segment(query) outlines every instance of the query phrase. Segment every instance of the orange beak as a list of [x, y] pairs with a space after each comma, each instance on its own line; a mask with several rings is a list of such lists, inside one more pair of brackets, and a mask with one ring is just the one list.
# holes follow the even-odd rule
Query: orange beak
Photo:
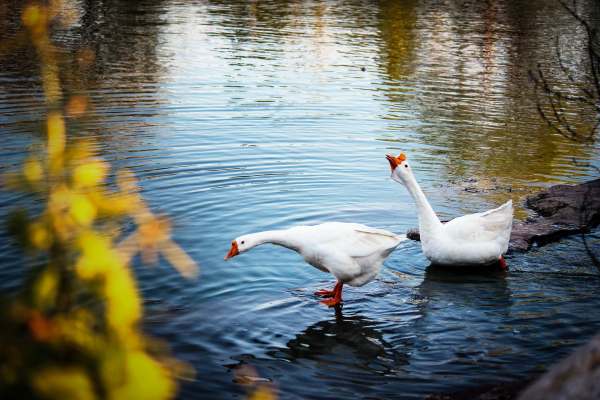
[[400, 153], [397, 157], [387, 154], [386, 157], [388, 161], [390, 164], [391, 171], [393, 172], [396, 167], [406, 160], [406, 155], [405, 157], [404, 153]]
[[234, 241], [236, 240], [232, 241], [231, 247], [228, 253], [227, 254], [224, 258], [224, 260], [227, 260], [239, 254], [238, 245], [236, 241]]

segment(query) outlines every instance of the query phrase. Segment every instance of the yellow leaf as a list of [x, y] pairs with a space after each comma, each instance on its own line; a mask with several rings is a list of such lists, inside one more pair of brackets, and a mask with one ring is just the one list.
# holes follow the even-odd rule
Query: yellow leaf
[[80, 234], [77, 241], [77, 245], [81, 251], [81, 256], [75, 266], [75, 270], [81, 279], [93, 279], [110, 273], [114, 270], [122, 268], [121, 258], [115, 249], [113, 249], [112, 244], [109, 238], [98, 234], [94, 232], [88, 231]]
[[260, 385], [252, 394], [249, 398], [249, 400], [275, 400], [276, 398], [274, 392], [269, 386], [265, 385]]
[[176, 387], [174, 382], [168, 371], [157, 361], [140, 351], [128, 353], [125, 360], [126, 364], [126, 379], [124, 384], [109, 393], [109, 399], [135, 399], [158, 400], [169, 399], [174, 396]]
[[29, 158], [29, 159], [25, 161], [23, 168], [23, 174], [26, 180], [31, 184], [35, 184], [39, 182], [43, 177], [43, 168], [41, 163], [37, 159], [33, 158]]
[[46, 226], [43, 222], [33, 222], [29, 227], [29, 241], [35, 248], [43, 250], [48, 249], [52, 243], [52, 239], [49, 231]]
[[38, 5], [28, 5], [24, 10], [22, 14], [21, 18], [23, 22], [24, 26], [31, 29], [45, 23], [44, 20], [45, 18], [43, 9]]
[[100, 160], [89, 160], [85, 163], [74, 168], [73, 173], [73, 179], [75, 186], [81, 188], [95, 186], [103, 182], [108, 169], [106, 163]]
[[83, 369], [75, 368], [66, 368], [50, 367], [35, 374], [33, 378], [33, 388], [40, 397], [67, 400], [91, 400], [96, 398], [90, 379], [85, 373]]
[[71, 198], [71, 191], [64, 185], [56, 185], [51, 188], [50, 196], [48, 200], [48, 208], [50, 213], [55, 213], [57, 214], [66, 209], [67, 209]]
[[112, 247], [111, 241], [108, 238], [93, 232], [84, 232], [79, 235], [77, 242], [82, 254], [76, 264], [75, 270], [80, 278], [84, 279], [92, 279], [96, 278], [100, 275], [104, 275], [112, 271], [121, 267], [121, 261], [118, 253]]
[[47, 118], [48, 151], [50, 158], [53, 159], [62, 156], [65, 146], [65, 139], [66, 130], [64, 120], [62, 116], [59, 112], [50, 112]]
[[139, 202], [137, 194], [111, 194], [106, 196], [96, 195], [94, 201], [97, 205], [101, 213], [111, 216], [117, 216], [127, 214], [136, 208], [136, 206]]
[[35, 306], [43, 309], [51, 306], [55, 303], [59, 282], [59, 278], [55, 268], [48, 267], [40, 274], [35, 283], [33, 293]]
[[107, 318], [109, 323], [116, 331], [120, 333], [123, 339], [127, 339], [126, 336], [130, 334], [130, 330], [134, 324], [138, 321], [141, 316], [141, 304], [135, 283], [128, 269], [124, 267], [120, 267], [112, 270], [105, 277], [105, 283], [104, 290], [107, 303]]
[[113, 345], [106, 348], [101, 354], [99, 369], [100, 378], [102, 381], [103, 386], [107, 388], [109, 392], [115, 388], [124, 384], [127, 378], [125, 375], [125, 359], [126, 353], [119, 347]]
[[109, 169], [106, 163], [100, 160], [94, 160], [78, 166], [74, 168], [73, 173], [73, 180], [76, 187], [84, 187], [95, 186], [103, 182], [106, 175], [106, 171]]
[[71, 215], [77, 223], [84, 226], [88, 226], [92, 223], [96, 216], [97, 210], [93, 203], [89, 200], [87, 196], [79, 194], [72, 195], [70, 210]]

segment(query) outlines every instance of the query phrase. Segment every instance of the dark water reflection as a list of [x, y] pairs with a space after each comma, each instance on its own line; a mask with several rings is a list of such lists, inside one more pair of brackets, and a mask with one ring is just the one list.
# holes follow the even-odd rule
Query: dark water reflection
[[[153, 269], [135, 266], [146, 301], [147, 329], [170, 342], [176, 355], [195, 366], [198, 379], [182, 384], [183, 398], [230, 398], [243, 395], [245, 389], [234, 382], [234, 371], [247, 363], [276, 385], [282, 398], [418, 398], [428, 393], [517, 378], [542, 368], [600, 329], [599, 281], [577, 238], [510, 258], [509, 275], [473, 275], [429, 268], [416, 243], [407, 243], [390, 257], [378, 280], [364, 287], [345, 291], [346, 305], [340, 314], [320, 306], [311, 292], [333, 283], [294, 254], [275, 247], [258, 248], [225, 264], [222, 259], [232, 238], [242, 233], [333, 220], [359, 222], [400, 232], [416, 225], [414, 206], [406, 191], [389, 180], [385, 152], [407, 150], [423, 189], [443, 218], [490, 207], [511, 198], [518, 204], [524, 195], [555, 182], [578, 182], [594, 174], [588, 163], [599, 165], [597, 145], [573, 143], [551, 133], [538, 117], [526, 71], [540, 63], [557, 84], [564, 84], [554, 58], [554, 36], [559, 35], [578, 80], [584, 72], [582, 36], [558, 5], [548, 1], [490, 1], [270, 2], [78, 1], [65, 3], [75, 11], [74, 25], [56, 30], [54, 41], [64, 49], [64, 83], [67, 93], [88, 93], [94, 107], [84, 119], [72, 122], [73, 134], [97, 138], [100, 151], [113, 163], [136, 170], [150, 205], [174, 217], [177, 239], [203, 267], [198, 282], [184, 281], [165, 264]], [[0, 57], [0, 172], [16, 164], [40, 132], [43, 105], [36, 66], [30, 49], [22, 48], [12, 57]], [[6, 290], [19, 284], [21, 258], [4, 235], [0, 241], [0, 281]], [[0, 38], [10, 37], [19, 26], [15, 16], [22, 2], [5, 2], [0, 7]], [[0, 214], [4, 214], [22, 197], [1, 191]], [[593, 18], [600, 15], [591, 2], [581, 2], [582, 11]]]

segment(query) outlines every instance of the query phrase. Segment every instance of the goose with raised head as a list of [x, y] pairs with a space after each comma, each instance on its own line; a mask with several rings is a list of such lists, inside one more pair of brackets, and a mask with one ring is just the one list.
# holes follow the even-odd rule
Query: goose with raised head
[[482, 265], [498, 263], [502, 269], [506, 270], [507, 266], [503, 256], [507, 252], [512, 225], [513, 213], [512, 200], [508, 201], [499, 207], [488, 211], [461, 216], [445, 223], [440, 221], [417, 182], [405, 155], [402, 153], [397, 157], [386, 155], [392, 171], [391, 176], [393, 180], [404, 185], [414, 200], [417, 208], [422, 249], [424, 254], [433, 264], [446, 265]]
[[331, 307], [340, 304], [342, 300], [342, 288], [345, 283], [351, 286], [361, 286], [373, 280], [377, 275], [383, 262], [400, 243], [407, 238], [403, 235], [399, 236], [385, 230], [373, 228], [361, 224], [351, 223], [329, 222], [311, 226], [298, 226], [282, 230], [273, 230], [249, 234], [241, 236], [232, 241], [230, 249], [224, 260], [226, 260], [262, 244], [269, 243], [285, 247], [295, 251], [301, 255], [307, 263], [322, 271], [330, 273], [338, 280], [333, 290], [321, 290], [314, 293], [317, 295], [330, 298], [321, 302]]

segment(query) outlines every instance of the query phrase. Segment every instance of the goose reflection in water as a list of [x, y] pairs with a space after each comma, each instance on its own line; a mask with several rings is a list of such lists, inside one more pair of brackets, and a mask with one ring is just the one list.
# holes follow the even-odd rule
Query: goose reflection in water
[[[402, 368], [408, 364], [408, 352], [411, 345], [410, 341], [404, 345], [392, 345], [377, 328], [377, 322], [356, 314], [344, 315], [341, 308], [336, 308], [335, 316], [330, 319], [319, 321], [308, 327], [287, 342], [284, 347], [272, 348], [264, 357], [256, 356], [232, 357], [240, 362], [226, 367], [237, 372], [249, 365], [257, 370], [261, 377], [273, 381], [282, 395], [296, 394], [301, 398], [351, 398], [358, 393], [376, 393], [387, 387], [390, 377], [406, 374]], [[319, 385], [306, 385], [306, 382], [319, 380]]]
[[391, 373], [400, 366], [407, 364], [408, 358], [406, 354], [394, 350], [394, 346], [385, 340], [382, 333], [376, 328], [377, 322], [369, 320], [359, 315], [344, 315], [341, 308], [337, 308], [334, 319], [320, 321], [310, 326], [287, 343], [286, 348], [280, 349], [270, 352], [272, 357], [294, 361], [305, 359], [316, 361], [327, 365], [332, 369], [356, 368], [369, 370], [383, 374]]
[[[485, 270], [469, 267], [450, 267], [431, 264], [426, 268], [424, 278], [417, 291], [419, 297], [425, 300], [424, 304], [430, 303], [451, 305], [453, 307], [467, 307], [476, 311], [493, 309], [497, 312], [506, 313], [511, 305], [511, 293], [506, 279], [506, 275], [503, 271], [495, 269]], [[424, 315], [429, 307], [425, 307], [423, 311]]]
[[[501, 327], [508, 329], [505, 325], [510, 317], [510, 312], [512, 304], [512, 295], [504, 273], [500, 271], [485, 272], [472, 269], [451, 268], [431, 265], [426, 268], [423, 282], [418, 286], [415, 296], [417, 307], [422, 317], [416, 324], [422, 331], [423, 336], [427, 337], [429, 332], [440, 332], [450, 340], [472, 336], [476, 342], [491, 340]], [[465, 346], [471, 347], [472, 342], [468, 341]]]
[[[423, 282], [416, 288], [414, 303], [422, 318], [415, 321], [413, 328], [416, 333], [415, 349], [411, 357], [411, 364], [415, 363], [425, 365], [430, 379], [437, 382], [442, 378], [445, 382], [458, 387], [465, 385], [476, 384], [478, 372], [482, 368], [497, 368], [500, 374], [503, 367], [495, 364], [495, 355], [503, 355], [507, 356], [513, 352], [514, 337], [512, 333], [511, 319], [512, 295], [505, 275], [502, 271], [485, 273], [474, 269], [458, 269], [431, 265], [426, 268]], [[464, 377], [474, 377], [472, 382]]]

